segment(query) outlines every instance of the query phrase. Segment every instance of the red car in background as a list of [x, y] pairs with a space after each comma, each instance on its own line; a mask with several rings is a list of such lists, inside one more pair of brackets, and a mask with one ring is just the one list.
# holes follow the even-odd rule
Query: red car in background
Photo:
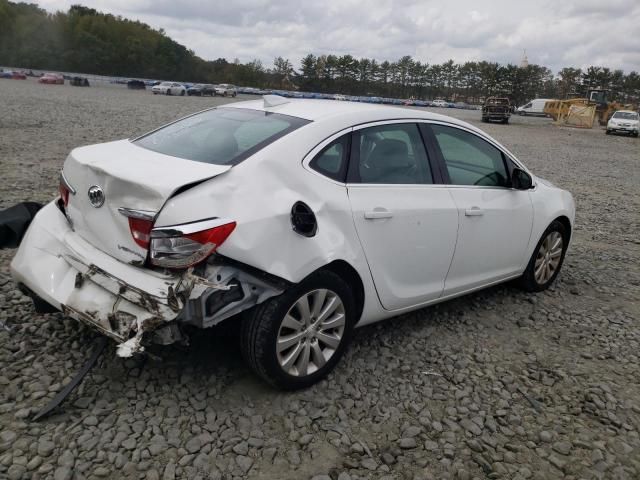
[[39, 83], [48, 84], [64, 84], [64, 78], [62, 75], [54, 73], [44, 73], [38, 80]]

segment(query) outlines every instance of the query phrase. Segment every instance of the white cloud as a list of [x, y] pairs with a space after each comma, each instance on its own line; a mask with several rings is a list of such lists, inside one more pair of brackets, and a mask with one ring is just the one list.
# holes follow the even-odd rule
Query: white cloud
[[156, 28], [164, 28], [168, 35], [206, 59], [226, 58], [247, 61], [257, 58], [269, 67], [275, 56], [286, 56], [297, 66], [301, 57], [308, 53], [346, 54], [383, 60], [395, 60], [407, 54], [426, 63], [440, 63], [451, 58], [455, 61], [486, 60], [518, 64], [525, 48], [530, 62], [546, 65], [555, 72], [565, 66], [603, 65], [613, 69], [640, 70], [640, 50], [637, 46], [637, 34], [640, 23], [640, 3], [636, 0], [578, 0], [524, 2], [505, 0], [450, 0], [446, 2], [431, 0], [328, 0], [322, 2], [300, 2], [296, 0], [209, 0], [38, 0], [38, 5], [51, 11], [66, 10], [71, 4], [80, 3], [98, 10], [140, 20]]

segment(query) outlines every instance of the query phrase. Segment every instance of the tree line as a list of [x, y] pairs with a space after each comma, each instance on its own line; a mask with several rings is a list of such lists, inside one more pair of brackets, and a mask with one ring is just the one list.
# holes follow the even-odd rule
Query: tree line
[[457, 63], [452, 60], [439, 64], [430, 64], [405, 56], [394, 62], [348, 56], [306, 54], [297, 68], [287, 58], [277, 57], [270, 68], [258, 60], [243, 63], [222, 58], [206, 62], [184, 46], [169, 38], [162, 29], [156, 30], [143, 23], [104, 13], [76, 4], [66, 12], [49, 13], [35, 5], [0, 0], [0, 64], [31, 68], [117, 76], [211, 83], [231, 83], [243, 86], [401, 98], [433, 99], [437, 98], [475, 103], [490, 95], [507, 95], [518, 105], [534, 98], [565, 98], [576, 95], [585, 95], [589, 88], [605, 88], [611, 90], [610, 97], [626, 103], [637, 103], [640, 98], [640, 75], [635, 70], [629, 73], [598, 66], [591, 66], [585, 69], [566, 67], [555, 74], [547, 67], [534, 64], [523, 66], [484, 61]]

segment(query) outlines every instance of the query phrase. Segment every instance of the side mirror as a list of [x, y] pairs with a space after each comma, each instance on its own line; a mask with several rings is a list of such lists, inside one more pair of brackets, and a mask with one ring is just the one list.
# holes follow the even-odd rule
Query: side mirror
[[512, 187], [519, 190], [527, 190], [533, 188], [533, 182], [532, 178], [528, 173], [521, 169], [516, 167], [513, 170], [511, 179]]

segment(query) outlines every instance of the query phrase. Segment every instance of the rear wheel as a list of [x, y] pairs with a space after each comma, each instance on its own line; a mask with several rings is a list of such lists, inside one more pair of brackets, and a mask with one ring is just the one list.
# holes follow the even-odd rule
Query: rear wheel
[[181, 91], [180, 95], [183, 96], [185, 95], [185, 90], [181, 90]]
[[165, 93], [167, 94], [165, 95], [169, 95], [167, 96], [171, 95], [171, 90], [168, 88]]
[[568, 244], [569, 236], [565, 226], [560, 221], [554, 220], [545, 231], [537, 245], [531, 258], [526, 270], [520, 280], [520, 283], [523, 289], [530, 292], [535, 292], [542, 291], [548, 288], [558, 275], [562, 266]]
[[348, 284], [333, 272], [319, 271], [279, 296], [268, 300], [246, 313], [242, 323], [241, 346], [244, 357], [251, 368], [267, 382], [281, 389], [290, 390], [305, 388], [325, 377], [337, 364], [351, 339], [355, 322], [355, 302]]

